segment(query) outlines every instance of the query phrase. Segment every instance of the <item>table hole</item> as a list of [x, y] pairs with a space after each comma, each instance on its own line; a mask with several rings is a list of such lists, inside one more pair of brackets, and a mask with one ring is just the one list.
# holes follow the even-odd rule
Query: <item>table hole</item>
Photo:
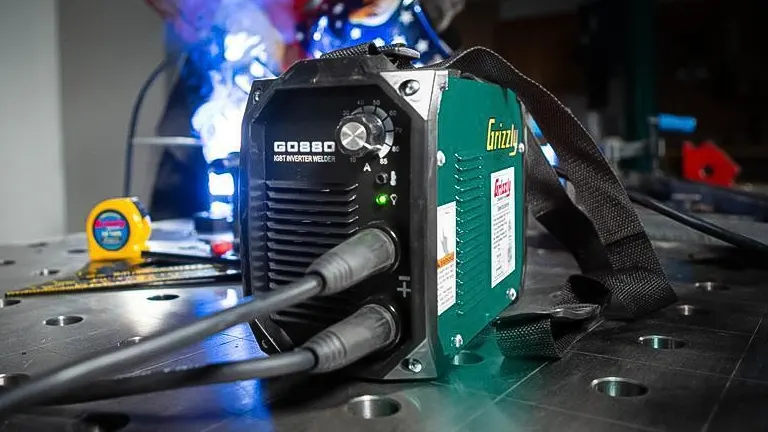
[[0, 266], [9, 266], [15, 264], [15, 260], [7, 259], [0, 259]]
[[686, 340], [666, 336], [654, 335], [648, 336], [643, 336], [638, 339], [638, 343], [645, 346], [655, 349], [677, 349], [685, 347], [687, 344]]
[[68, 254], [77, 255], [83, 254], [87, 253], [87, 249], [83, 248], [70, 248], [72, 249], [68, 249], [67, 252]]
[[649, 390], [647, 386], [635, 381], [623, 378], [615, 377], [607, 377], [594, 380], [591, 384], [591, 388], [598, 392], [611, 397], [638, 397], [647, 394]]
[[696, 306], [687, 304], [677, 305], [675, 308], [679, 314], [684, 316], [688, 316], [699, 315], [707, 312], [703, 309]]
[[80, 316], [59, 316], [51, 318], [44, 320], [45, 325], [52, 326], [66, 326], [71, 325], [82, 322], [84, 318]]
[[118, 346], [126, 346], [135, 345], [142, 341], [145, 338], [138, 336], [137, 337], [133, 337], [129, 338], [123, 340], [118, 343]]
[[32, 243], [28, 245], [28, 247], [33, 248], [43, 248], [48, 246], [48, 243], [46, 242], [35, 242], [37, 243]]
[[152, 296], [147, 298], [147, 300], [154, 301], [166, 301], [173, 300], [179, 298], [179, 296], [175, 294], [160, 294], [162, 295], [158, 295]]
[[36, 272], [36, 275], [41, 276], [51, 276], [60, 273], [60, 269], [50, 268], [42, 268]]
[[12, 373], [10, 374], [0, 374], [0, 392], [17, 387], [21, 384], [29, 380], [30, 376], [25, 374], [17, 373]]
[[452, 365], [461, 366], [472, 365], [481, 363], [484, 359], [482, 355], [468, 351], [461, 351], [454, 356], [451, 361]]
[[76, 428], [77, 431], [88, 432], [115, 432], [124, 429], [130, 422], [130, 417], [124, 414], [116, 413], [90, 413], [81, 417]]
[[15, 299], [0, 299], [0, 308], [11, 307], [9, 306], [17, 305], [21, 303], [21, 300]]
[[721, 291], [726, 291], [731, 290], [729, 286], [719, 282], [708, 281], [706, 282], [699, 282], [695, 283], [695, 287], [700, 290], [708, 292]]
[[352, 415], [366, 419], [372, 419], [392, 416], [396, 414], [400, 411], [401, 407], [400, 403], [393, 399], [388, 397], [366, 395], [355, 398], [349, 401], [347, 405], [347, 409]]

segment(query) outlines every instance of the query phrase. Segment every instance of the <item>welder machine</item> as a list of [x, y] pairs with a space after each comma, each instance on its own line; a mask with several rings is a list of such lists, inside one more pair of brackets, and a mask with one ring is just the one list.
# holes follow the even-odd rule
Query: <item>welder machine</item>
[[[334, 51], [320, 58], [298, 62], [277, 79], [254, 81], [243, 121], [237, 208], [242, 273], [246, 298], [237, 305], [176, 328], [153, 335], [138, 344], [71, 362], [0, 395], [0, 417], [34, 405], [79, 403], [193, 386], [309, 373], [320, 374], [341, 370], [357, 377], [381, 380], [429, 379], [442, 375], [452, 359], [487, 329], [503, 355], [558, 358], [602, 316], [619, 314], [626, 319], [640, 318], [677, 300], [625, 189], [584, 127], [562, 103], [495, 53], [484, 48], [472, 48], [426, 68], [410, 66], [419, 53], [400, 45], [365, 44]], [[570, 276], [548, 305], [529, 306], [521, 295], [524, 277], [526, 216], [528, 212], [572, 254], [581, 272]], [[260, 345], [270, 356], [123, 376], [113, 375], [211, 336], [242, 322], [249, 322]], [[559, 158], [554, 170], [523, 122], [529, 111]], [[575, 188], [572, 200], [557, 178], [564, 175]]]
[[258, 317], [251, 325], [262, 348], [269, 354], [291, 350], [368, 303], [380, 304], [397, 317], [399, 337], [390, 348], [369, 357], [354, 369], [358, 376], [385, 380], [431, 378], [495, 317], [519, 297], [524, 275], [525, 189], [524, 180], [526, 139], [522, 106], [514, 92], [451, 69], [410, 69], [397, 66], [419, 55], [404, 47], [379, 48], [377, 55], [334, 56], [297, 63], [279, 78], [254, 82], [244, 120], [240, 186], [241, 206], [242, 258], [246, 293], [269, 291], [302, 277], [314, 259], [365, 227], [379, 227], [397, 238], [398, 252], [396, 271], [379, 274], [340, 294], [314, 298], [289, 308]]

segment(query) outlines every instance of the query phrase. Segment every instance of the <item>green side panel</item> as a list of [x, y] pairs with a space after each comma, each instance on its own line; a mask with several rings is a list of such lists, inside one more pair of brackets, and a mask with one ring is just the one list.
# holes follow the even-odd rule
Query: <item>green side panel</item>
[[[438, 161], [444, 158], [445, 163], [437, 168], [438, 244], [438, 334], [445, 353], [451, 355], [460, 350], [453, 345], [458, 334], [465, 345], [483, 330], [487, 324], [510, 304], [508, 291], [511, 287], [519, 293], [522, 283], [525, 250], [524, 243], [525, 198], [523, 145], [522, 110], [515, 94], [498, 86], [459, 78], [451, 77], [442, 96], [438, 117]], [[451, 292], [453, 274], [455, 274], [455, 300]], [[450, 237], [455, 231], [455, 241]]]

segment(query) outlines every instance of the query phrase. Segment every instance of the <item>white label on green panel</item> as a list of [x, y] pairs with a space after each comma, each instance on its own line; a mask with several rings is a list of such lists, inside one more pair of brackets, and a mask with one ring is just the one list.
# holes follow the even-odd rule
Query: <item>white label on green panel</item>
[[491, 216], [491, 286], [495, 287], [515, 270], [515, 232], [514, 167], [492, 173], [490, 182]]

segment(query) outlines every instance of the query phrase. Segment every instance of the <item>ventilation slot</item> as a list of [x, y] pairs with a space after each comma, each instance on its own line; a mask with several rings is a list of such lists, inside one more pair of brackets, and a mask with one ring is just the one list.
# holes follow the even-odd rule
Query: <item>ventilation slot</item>
[[455, 174], [456, 184], [457, 218], [457, 302], [461, 310], [471, 309], [481, 298], [481, 294], [474, 287], [483, 285], [477, 283], [477, 277], [486, 273], [482, 267], [483, 263], [484, 247], [483, 236], [486, 232], [488, 221], [484, 218], [488, 195], [484, 187], [483, 157], [476, 155], [468, 156], [456, 155], [456, 170]]
[[[264, 214], [263, 233], [255, 233], [266, 243], [262, 249], [266, 251], [266, 280], [269, 288], [274, 289], [301, 278], [311, 262], [325, 252], [354, 234], [358, 228], [357, 184], [346, 186], [332, 185], [308, 185], [294, 182], [267, 181], [262, 209]], [[313, 299], [272, 315], [272, 319], [292, 336], [310, 331], [309, 335], [342, 319], [353, 307], [342, 295]]]

